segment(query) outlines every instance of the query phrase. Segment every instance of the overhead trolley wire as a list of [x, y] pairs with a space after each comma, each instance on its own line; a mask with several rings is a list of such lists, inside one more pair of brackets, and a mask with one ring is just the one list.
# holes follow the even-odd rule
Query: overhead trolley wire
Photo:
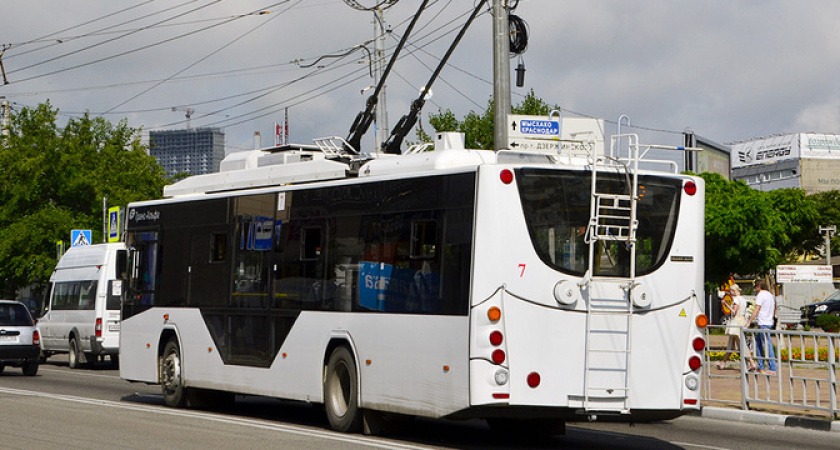
[[[246, 36], [252, 33], [258, 29], [266, 25], [275, 19], [282, 16], [279, 14], [272, 17], [223, 45], [219, 48], [180, 70], [174, 74], [124, 101], [105, 111], [106, 114], [156, 88], [166, 82], [170, 79], [188, 70], [237, 42]], [[287, 11], [304, 0], [298, 0], [287, 7], [282, 13]], [[293, 0], [284, 0], [269, 6], [270, 7], [276, 6], [285, 3], [291, 2]], [[222, 24], [241, 18], [241, 16], [230, 19]], [[264, 10], [264, 7], [259, 10]]]
[[[114, 38], [98, 42], [85, 47], [44, 60], [29, 65], [9, 72], [11, 74], [19, 72], [35, 67], [52, 62], [119, 40], [154, 27], [158, 25], [197, 12], [223, 0], [214, 0], [210, 3], [206, 4], [157, 22], [153, 24], [130, 31]], [[23, 82], [83, 67], [105, 61], [151, 47], [160, 44], [152, 44], [135, 50], [125, 52], [112, 56], [103, 58], [86, 63], [55, 71], [18, 80], [18, 82]], [[196, 0], [190, 0], [186, 2], [166, 9], [166, 10], [148, 15], [147, 17], [178, 8], [186, 4], [198, 1]], [[134, 19], [123, 24], [138, 20]], [[168, 42], [168, 40], [161, 42]]]
[[[7, 60], [37, 51], [46, 48], [63, 43], [67, 39], [49, 39], [65, 32], [88, 25], [107, 18], [111, 18], [115, 16], [155, 1], [157, 0], [148, 0], [145, 2], [136, 4], [112, 13], [108, 13], [104, 15], [70, 27], [54, 32], [26, 41], [18, 43], [11, 43], [11, 47], [17, 47], [24, 46], [36, 43], [48, 42], [52, 43], [41, 47], [10, 55]], [[134, 19], [124, 23], [128, 23], [140, 19]], [[192, 2], [197, 0], [189, 0]]]

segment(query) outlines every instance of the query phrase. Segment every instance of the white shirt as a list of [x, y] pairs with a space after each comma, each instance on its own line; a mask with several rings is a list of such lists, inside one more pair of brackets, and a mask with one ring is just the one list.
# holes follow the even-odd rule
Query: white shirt
[[742, 295], [738, 295], [733, 297], [733, 304], [737, 306], [736, 316], [743, 316], [745, 320], [749, 318], [749, 316], [747, 313], [747, 301]]
[[757, 322], [759, 326], [772, 326], [774, 321], [775, 305], [775, 299], [769, 291], [765, 290], [761, 290], [756, 297], [756, 305], [760, 306], [760, 308], [757, 317]]

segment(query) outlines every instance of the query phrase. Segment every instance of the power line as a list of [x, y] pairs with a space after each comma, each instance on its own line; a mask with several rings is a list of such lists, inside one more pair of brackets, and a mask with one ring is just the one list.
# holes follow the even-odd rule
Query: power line
[[[114, 38], [98, 42], [83, 48], [35, 63], [29, 65], [10, 72], [12, 74], [48, 63], [52, 62], [116, 41], [161, 24], [198, 11], [223, 0], [213, 0], [212, 2], [158, 22], [154, 24], [131, 31]], [[114, 57], [108, 57], [88, 63], [49, 73], [20, 80], [18, 82], [28, 81], [32, 79], [38, 78], [85, 66], [112, 59]], [[198, 0], [190, 0], [190, 1], [168, 8], [160, 13], [179, 8], [187, 3], [191, 3]], [[159, 14], [159, 13], [153, 13], [148, 16]], [[137, 19], [135, 19], [124, 23], [128, 23]], [[116, 56], [123, 56], [121, 54]]]
[[[123, 105], [158, 87], [170, 79], [186, 71], [204, 61], [228, 47], [232, 45], [253, 32], [269, 23], [280, 16], [279, 14], [272, 17], [237, 37], [204, 57], [185, 67], [168, 78], [161, 81], [111, 108], [105, 112], [106, 114]], [[298, 1], [290, 5], [282, 12], [286, 12], [302, 1], [303, 0], [298, 0]], [[289, 2], [292, 0], [284, 0], [269, 7], [276, 6], [280, 4]], [[235, 20], [238, 18], [230, 19], [231, 20]]]

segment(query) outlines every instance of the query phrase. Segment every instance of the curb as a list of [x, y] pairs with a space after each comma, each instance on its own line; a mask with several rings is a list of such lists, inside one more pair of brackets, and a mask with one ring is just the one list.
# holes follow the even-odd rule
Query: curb
[[736, 421], [755, 424], [802, 428], [821, 431], [834, 432], [840, 432], [840, 421], [833, 421], [761, 412], [719, 407], [701, 407], [700, 412], [694, 415], [706, 418], [718, 420]]

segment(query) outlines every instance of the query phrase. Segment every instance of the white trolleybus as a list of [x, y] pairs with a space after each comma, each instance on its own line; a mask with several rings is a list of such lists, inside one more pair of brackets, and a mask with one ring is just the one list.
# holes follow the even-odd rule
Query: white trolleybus
[[699, 177], [639, 168], [647, 149], [632, 136], [614, 137], [608, 149], [590, 153], [465, 150], [461, 134], [440, 133], [432, 148], [408, 150], [401, 155], [354, 155], [327, 139], [316, 146], [286, 146], [231, 155], [220, 173], [191, 177], [165, 188], [165, 199], [127, 205], [128, 280], [122, 311], [120, 375], [127, 380], [161, 385], [166, 405], [181, 407], [248, 394], [322, 404], [332, 428], [343, 431], [374, 430], [383, 417], [398, 415], [459, 419], [481, 418], [498, 427], [557, 424], [611, 414], [635, 421], [673, 418], [699, 408], [703, 331], [704, 183]]

